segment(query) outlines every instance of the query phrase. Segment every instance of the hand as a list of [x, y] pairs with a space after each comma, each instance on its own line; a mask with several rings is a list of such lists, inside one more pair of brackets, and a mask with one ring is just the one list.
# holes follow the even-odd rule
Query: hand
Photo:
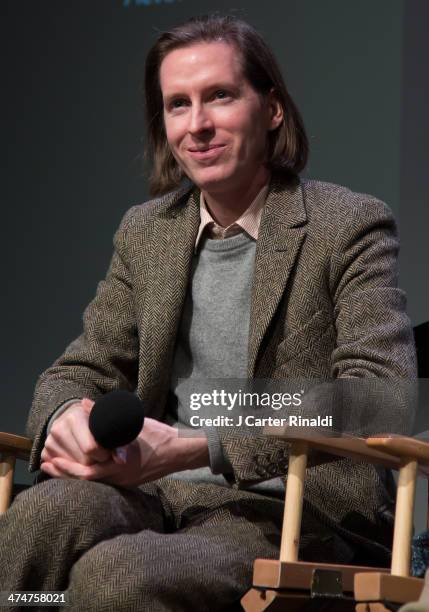
[[179, 438], [177, 429], [159, 421], [146, 417], [141, 433], [133, 442], [122, 448], [120, 453], [113, 453], [110, 459], [101, 463], [83, 464], [73, 459], [59, 456], [52, 460], [47, 471], [53, 476], [60, 477], [68, 477], [89, 480], [96, 480], [119, 486], [129, 487], [152, 481], [174, 472], [210, 465], [206, 438]]
[[66, 409], [53, 423], [41, 454], [41, 469], [52, 475], [53, 461], [58, 458], [63, 458], [84, 465], [89, 465], [99, 462], [103, 462], [111, 458], [112, 453], [102, 447], [96, 442], [89, 429], [88, 423], [89, 415], [94, 404], [92, 400], [85, 398]]

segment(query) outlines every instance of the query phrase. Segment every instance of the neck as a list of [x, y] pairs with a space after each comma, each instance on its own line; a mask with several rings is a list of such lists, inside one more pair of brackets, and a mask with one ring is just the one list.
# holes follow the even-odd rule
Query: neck
[[265, 167], [261, 167], [252, 180], [244, 185], [235, 187], [234, 189], [226, 192], [218, 192], [214, 193], [203, 190], [202, 191], [207, 208], [215, 221], [222, 227], [227, 227], [235, 222], [244, 212], [248, 208], [259, 192], [269, 179], [269, 172]]

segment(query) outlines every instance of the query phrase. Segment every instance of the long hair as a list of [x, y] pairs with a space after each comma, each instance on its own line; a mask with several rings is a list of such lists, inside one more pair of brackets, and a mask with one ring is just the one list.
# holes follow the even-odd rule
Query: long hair
[[266, 166], [273, 170], [279, 170], [292, 179], [305, 167], [308, 156], [308, 142], [301, 116], [287, 89], [275, 56], [258, 32], [246, 22], [233, 16], [206, 15], [199, 17], [195, 17], [161, 35], [148, 53], [145, 68], [144, 91], [147, 128], [147, 154], [152, 163], [152, 169], [149, 179], [150, 190], [153, 195], [161, 195], [179, 186], [185, 174], [173, 156], [167, 141], [163, 116], [163, 101], [159, 77], [161, 63], [168, 53], [176, 49], [202, 42], [225, 42], [234, 46], [240, 52], [244, 75], [254, 90], [262, 96], [266, 95], [273, 89], [283, 110], [284, 118], [280, 126], [268, 133], [268, 148]]

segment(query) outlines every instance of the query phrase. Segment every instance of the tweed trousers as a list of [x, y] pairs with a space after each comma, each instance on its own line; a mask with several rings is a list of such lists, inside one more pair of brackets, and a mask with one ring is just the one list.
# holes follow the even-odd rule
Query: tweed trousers
[[[244, 490], [231, 489], [213, 484], [193, 483], [164, 478], [134, 489], [120, 489], [102, 483], [69, 479], [49, 479], [19, 494], [10, 508], [0, 519], [0, 590], [67, 590], [71, 605], [65, 610], [74, 611], [210, 611], [227, 610], [236, 603], [251, 585], [254, 558], [278, 558], [283, 510], [283, 501]], [[301, 558], [350, 561], [351, 549], [343, 540], [327, 532], [326, 528], [304, 508]]]

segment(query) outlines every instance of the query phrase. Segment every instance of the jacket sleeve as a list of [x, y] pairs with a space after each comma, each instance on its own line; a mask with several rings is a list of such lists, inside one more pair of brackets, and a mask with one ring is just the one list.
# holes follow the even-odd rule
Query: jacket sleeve
[[131, 390], [135, 390], [138, 368], [139, 341], [135, 320], [132, 293], [132, 284], [125, 256], [125, 244], [127, 229], [127, 222], [132, 213], [132, 208], [125, 216], [114, 238], [114, 253], [105, 279], [99, 283], [95, 297], [85, 310], [83, 318], [83, 333], [69, 345], [62, 356], [40, 376], [36, 386], [32, 407], [27, 422], [27, 435], [34, 440], [29, 466], [30, 472], [38, 469], [49, 420], [58, 407], [71, 399], [87, 397], [95, 401], [102, 394], [119, 388]]
[[[397, 286], [397, 257], [399, 248], [394, 219], [388, 207], [378, 200], [367, 197], [354, 206], [338, 210], [335, 225], [331, 223], [325, 234], [330, 233], [330, 259], [329, 272], [323, 284], [328, 287], [333, 309], [333, 318], [337, 339], [331, 357], [331, 374], [332, 380], [379, 380], [377, 396], [385, 390], [390, 390], [384, 404], [389, 411], [387, 421], [386, 414], [380, 411], [368, 431], [358, 431], [359, 423], [354, 422], [353, 401], [355, 406], [363, 399], [349, 395], [349, 429], [361, 434], [385, 431], [409, 434], [414, 416], [416, 365], [415, 349], [411, 325], [406, 312], [406, 297]], [[246, 436], [236, 432], [220, 432], [223, 453], [231, 465], [236, 486], [241, 487], [256, 482], [287, 473], [289, 444], [280, 438], [257, 435]], [[319, 404], [317, 389], [313, 389], [305, 405], [315, 416], [324, 410]], [[367, 409], [375, 416], [374, 391], [377, 385], [361, 386], [371, 391], [367, 395]]]

